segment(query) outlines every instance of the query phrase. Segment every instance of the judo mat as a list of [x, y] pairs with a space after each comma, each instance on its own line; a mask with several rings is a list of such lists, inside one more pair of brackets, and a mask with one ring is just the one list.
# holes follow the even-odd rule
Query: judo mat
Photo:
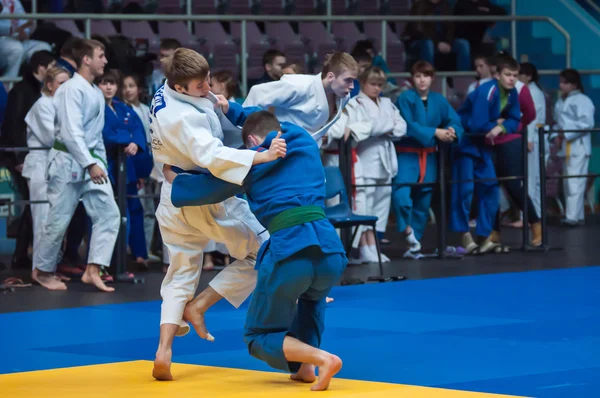
[[79, 397], [83, 396], [140, 397], [188, 396], [225, 397], [275, 397], [283, 393], [291, 397], [329, 396], [334, 397], [484, 397], [507, 396], [532, 397], [597, 397], [600, 387], [600, 267], [577, 268], [422, 280], [338, 287], [332, 292], [335, 302], [328, 305], [323, 348], [339, 355], [345, 361], [342, 370], [333, 380], [329, 391], [323, 393], [309, 392], [309, 385], [290, 381], [288, 375], [273, 370], [248, 354], [242, 334], [246, 306], [236, 310], [224, 302], [213, 307], [206, 316], [207, 326], [216, 339], [212, 344], [200, 339], [193, 332], [174, 341], [173, 382], [156, 382], [151, 377], [152, 364], [158, 341], [160, 305], [158, 301], [93, 306], [77, 308], [0, 314], [0, 389], [2, 397]]

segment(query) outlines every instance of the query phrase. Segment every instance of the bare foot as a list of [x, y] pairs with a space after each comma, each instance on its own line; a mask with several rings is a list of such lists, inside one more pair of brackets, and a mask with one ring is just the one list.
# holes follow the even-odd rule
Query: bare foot
[[191, 323], [200, 338], [213, 342], [215, 338], [207, 331], [204, 320], [204, 312], [196, 306], [191, 302], [185, 306], [183, 315], [183, 319], [188, 322]]
[[310, 364], [303, 363], [300, 368], [298, 372], [290, 375], [290, 379], [301, 382], [310, 383], [314, 382], [317, 379], [315, 373], [315, 366]]
[[112, 292], [116, 290], [111, 287], [107, 287], [100, 277], [99, 272], [99, 267], [94, 265], [88, 265], [85, 272], [81, 278], [82, 282], [96, 286], [100, 290], [106, 292]]
[[32, 280], [44, 287], [50, 290], [67, 290], [66, 284], [59, 280], [52, 274], [40, 271], [37, 268], [32, 271]]
[[334, 301], [334, 299], [330, 297], [326, 297], [326, 303], [330, 303]]
[[157, 351], [153, 370], [152, 375], [156, 380], [163, 381], [169, 381], [173, 380], [173, 378], [170, 369], [171, 365], [172, 351], [170, 350], [163, 350], [159, 347], [158, 351]]
[[332, 354], [327, 354], [323, 362], [319, 367], [319, 376], [317, 384], [316, 384], [311, 387], [311, 391], [323, 391], [328, 388], [332, 378], [336, 374], [341, 370], [342, 366], [342, 362], [340, 358]]

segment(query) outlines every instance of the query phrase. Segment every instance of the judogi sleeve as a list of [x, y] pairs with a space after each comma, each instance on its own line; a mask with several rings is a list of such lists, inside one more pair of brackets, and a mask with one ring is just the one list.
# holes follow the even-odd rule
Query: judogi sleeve
[[85, 135], [83, 127], [84, 110], [82, 108], [84, 92], [75, 85], [69, 85], [64, 88], [65, 90], [59, 98], [56, 104], [57, 110], [57, 115], [60, 121], [60, 136], [69, 152], [81, 167], [85, 169], [98, 161], [91, 155], [85, 140]]
[[54, 139], [55, 125], [55, 117], [56, 113], [52, 101], [48, 101], [42, 96], [34, 105], [27, 114], [25, 118], [25, 122], [31, 129], [34, 135], [38, 136], [39, 141], [43, 143], [48, 142], [52, 143]]
[[[342, 113], [342, 118], [346, 114], [346, 124], [341, 129], [341, 133], [339, 130], [339, 126], [334, 132], [333, 139], [339, 139], [343, 137], [346, 127], [350, 130], [353, 137], [356, 142], [364, 141], [366, 139], [370, 136], [373, 130], [373, 121], [366, 112], [363, 106], [359, 104], [358, 99], [354, 99], [349, 102]], [[335, 125], [339, 124], [338, 120]], [[337, 137], [340, 133], [342, 134], [338, 137]]]
[[408, 137], [411, 137], [415, 139], [424, 146], [428, 147], [435, 144], [434, 140], [436, 128], [421, 124], [416, 120], [416, 116], [413, 109], [414, 105], [410, 97], [413, 97], [410, 91], [401, 95], [398, 100], [398, 106], [408, 128]]
[[[570, 103], [569, 106], [571, 112], [575, 115], [573, 120], [570, 121], [572, 125], [571, 129], [580, 130], [592, 129], [594, 126], [594, 121], [595, 107], [589, 97], [579, 94], [577, 100]], [[589, 133], [583, 133], [569, 132], [565, 129], [565, 139], [567, 142], [571, 142]]]
[[535, 105], [530, 89], [525, 85], [521, 90], [519, 94], [519, 101], [521, 114], [520, 123], [518, 127], [517, 131], [521, 131], [527, 127], [531, 123], [536, 119], [536, 109]]
[[408, 129], [408, 125], [404, 118], [402, 117], [400, 111], [390, 100], [389, 104], [393, 110], [392, 115], [393, 128], [391, 132], [393, 137], [402, 137], [406, 135]]
[[270, 107], [280, 107], [284, 106], [288, 103], [293, 102], [297, 98], [299, 98], [298, 87], [285, 79], [277, 81], [254, 85], [250, 90], [243, 104], [243, 107], [259, 107], [265, 110]]
[[235, 126], [243, 126], [246, 120], [251, 114], [262, 110], [260, 107], [252, 106], [245, 107], [233, 101], [229, 101], [229, 109], [226, 115], [227, 119]]
[[502, 124], [504, 132], [508, 134], [512, 134], [518, 132], [521, 119], [521, 110], [520, 103], [518, 100], [518, 95], [516, 95], [514, 100], [512, 101], [508, 110], [508, 116]]
[[447, 128], [454, 128], [457, 138], [455, 142], [460, 142], [464, 134], [464, 130], [461, 121], [461, 119], [457, 113], [454, 109], [445, 98], [441, 97], [442, 104], [441, 109], [443, 113], [443, 125]]
[[200, 167], [208, 169], [214, 176], [240, 186], [252, 166], [256, 152], [249, 150], [241, 150], [225, 147], [220, 140], [212, 135], [206, 115], [198, 112], [187, 112], [182, 114], [177, 123], [172, 126], [170, 130], [178, 134], [170, 134], [162, 138], [170, 140], [169, 144], [174, 146], [194, 163]]

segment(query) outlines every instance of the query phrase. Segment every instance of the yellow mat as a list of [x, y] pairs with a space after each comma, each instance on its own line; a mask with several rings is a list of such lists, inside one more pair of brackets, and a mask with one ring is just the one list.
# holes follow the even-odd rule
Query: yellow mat
[[509, 397], [504, 395], [500, 395], [373, 382], [342, 379], [333, 379], [329, 390], [325, 392], [310, 392], [310, 385], [290, 381], [287, 374], [193, 365], [173, 364], [172, 372], [176, 381], [169, 382], [157, 382], [151, 376], [152, 362], [146, 361], [127, 362], [0, 375], [0, 390], [3, 397], [35, 398], [46, 397], [76, 398], [91, 397], [129, 398], [134, 397], [154, 398], [177, 397], [212, 397], [240, 398], [279, 397], [284, 393], [286, 398], [314, 397], [395, 398], [476, 398]]

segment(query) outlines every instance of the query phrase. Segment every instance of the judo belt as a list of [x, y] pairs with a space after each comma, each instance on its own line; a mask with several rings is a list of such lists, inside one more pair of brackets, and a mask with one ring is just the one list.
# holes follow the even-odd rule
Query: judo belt
[[418, 182], [422, 183], [424, 180], [426, 172], [427, 161], [427, 157], [429, 153], [433, 153], [437, 150], [434, 148], [420, 148], [408, 147], [396, 146], [396, 153], [415, 153], [418, 155], [419, 165], [419, 178]]
[[[351, 151], [351, 180], [352, 190], [351, 195], [353, 199], [355, 198], [356, 194], [356, 186], [355, 165], [358, 161], [358, 158], [356, 148], [352, 148]], [[327, 154], [335, 155], [339, 155], [339, 151], [337, 150], [330, 150], [328, 149], [324, 151]], [[354, 199], [353, 202], [354, 204]]]
[[323, 219], [327, 219], [323, 208], [315, 205], [307, 205], [289, 209], [282, 212], [275, 216], [268, 225], [268, 230], [271, 235], [280, 230], [300, 225], [306, 223]]
[[[53, 148], [59, 151], [69, 153], [69, 152], [65, 144], [57, 140], [56, 139], [53, 145]], [[96, 159], [100, 160], [108, 171], [108, 167], [105, 161], [100, 156], [95, 153], [93, 149], [90, 149], [90, 155]]]

